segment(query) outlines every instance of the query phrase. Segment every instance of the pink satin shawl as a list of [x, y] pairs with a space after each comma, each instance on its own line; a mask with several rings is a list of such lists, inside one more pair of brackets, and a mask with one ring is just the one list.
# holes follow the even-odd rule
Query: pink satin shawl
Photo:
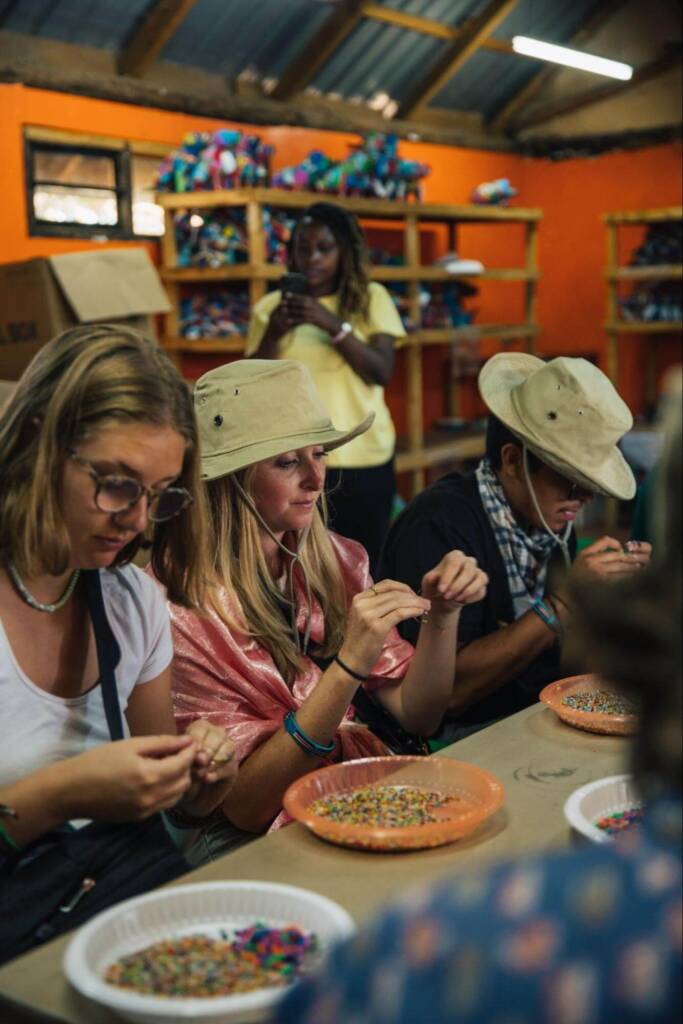
[[[233, 631], [214, 613], [203, 616], [169, 603], [175, 654], [173, 665], [173, 695], [174, 711], [179, 730], [184, 731], [195, 719], [202, 717], [224, 727], [235, 745], [240, 763], [280, 728], [286, 711], [296, 711], [316, 686], [323, 672], [308, 658], [304, 658], [304, 665], [291, 690], [278, 671], [269, 653], [252, 638]], [[327, 763], [388, 754], [388, 750], [366, 727], [353, 723], [353, 709], [350, 705], [335, 736], [336, 748]], [[395, 628], [387, 636], [380, 656], [365, 686], [369, 690], [398, 683], [406, 674], [414, 652], [412, 645], [401, 638]], [[360, 544], [330, 532], [350, 602], [354, 595], [372, 585], [367, 554]], [[308, 612], [304, 588], [297, 574], [295, 580], [297, 628], [303, 633]], [[313, 643], [322, 641], [324, 634], [323, 614], [318, 602], [313, 598], [310, 636]], [[287, 823], [289, 818], [283, 810], [271, 825], [271, 830]]]

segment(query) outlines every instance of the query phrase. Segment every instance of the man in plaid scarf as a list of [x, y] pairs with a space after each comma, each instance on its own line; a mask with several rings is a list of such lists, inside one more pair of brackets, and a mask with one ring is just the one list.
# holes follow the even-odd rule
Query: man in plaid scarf
[[[473, 475], [448, 474], [416, 497], [393, 524], [384, 549], [380, 574], [418, 587], [423, 571], [444, 553], [455, 547], [474, 557], [490, 579], [485, 600], [462, 611], [455, 685], [447, 722], [440, 738], [454, 740], [534, 702], [543, 686], [560, 677], [561, 644], [572, 615], [565, 593], [568, 574], [588, 573], [597, 578], [616, 579], [649, 563], [651, 545], [633, 540], [625, 548], [612, 537], [604, 536], [576, 555], [575, 522], [582, 508], [598, 493], [622, 500], [633, 498], [636, 482], [616, 443], [632, 427], [632, 415], [606, 376], [587, 360], [561, 357], [548, 362], [522, 353], [502, 353], [487, 361], [480, 374], [478, 387], [489, 412], [485, 457]], [[409, 622], [400, 629], [409, 640], [415, 625]]]

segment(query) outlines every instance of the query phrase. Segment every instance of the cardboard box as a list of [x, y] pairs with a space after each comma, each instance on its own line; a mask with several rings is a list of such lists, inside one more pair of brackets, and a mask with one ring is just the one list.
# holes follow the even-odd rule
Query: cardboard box
[[144, 247], [81, 252], [34, 259], [18, 263], [0, 264], [0, 378], [16, 380], [39, 349], [59, 332], [81, 323], [100, 322], [122, 322], [135, 327], [156, 338], [153, 314], [169, 311], [170, 305], [157, 272]]

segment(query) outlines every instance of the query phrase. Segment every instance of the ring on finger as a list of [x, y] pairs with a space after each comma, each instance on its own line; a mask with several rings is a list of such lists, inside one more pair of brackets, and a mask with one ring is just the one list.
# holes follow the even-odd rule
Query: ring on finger
[[370, 587], [370, 589], [375, 596], [379, 596], [379, 593], [374, 584]]

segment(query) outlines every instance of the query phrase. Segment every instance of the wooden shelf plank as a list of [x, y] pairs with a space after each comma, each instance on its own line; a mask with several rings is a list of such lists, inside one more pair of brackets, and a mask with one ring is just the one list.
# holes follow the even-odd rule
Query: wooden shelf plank
[[607, 224], [644, 224], [680, 220], [683, 216], [683, 206], [671, 206], [663, 208], [635, 211], [612, 212], [603, 214], [603, 221]]
[[245, 352], [246, 339], [238, 334], [223, 338], [202, 338], [198, 339], [172, 338], [165, 337], [160, 339], [160, 343], [163, 348], [173, 352], [211, 355], [220, 354], [237, 354]]
[[397, 451], [395, 463], [397, 473], [401, 473], [424, 469], [450, 461], [479, 458], [483, 456], [485, 451], [485, 433], [478, 432], [464, 435], [454, 434], [450, 440], [440, 440], [427, 444], [420, 448], [412, 451]]
[[271, 280], [279, 279], [286, 271], [286, 267], [279, 264], [264, 264], [258, 265], [242, 263], [212, 268], [208, 267], [179, 267], [160, 269], [160, 275], [163, 280], [180, 282], [211, 281], [230, 281], [249, 280], [256, 278]]
[[[447, 344], [484, 338], [494, 338], [502, 341], [534, 336], [539, 332], [538, 325], [480, 324], [473, 324], [457, 328], [435, 328], [418, 330], [407, 335], [404, 344], [417, 346]], [[172, 351], [212, 354], [223, 352], [239, 352], [244, 350], [246, 340], [237, 334], [225, 339], [216, 338], [190, 339], [164, 337], [161, 342], [164, 347]]]
[[382, 219], [399, 219], [411, 213], [424, 220], [487, 222], [520, 222], [537, 221], [542, 218], [542, 210], [537, 208], [488, 206], [472, 204], [453, 205], [401, 200], [382, 200], [359, 197], [345, 197], [316, 192], [299, 192], [268, 188], [240, 189], [177, 193], [156, 193], [155, 202], [166, 209], [191, 208], [204, 208], [220, 206], [243, 206], [252, 201], [273, 207], [302, 209], [316, 201], [330, 201], [360, 215]]
[[654, 321], [650, 322], [624, 321], [608, 321], [604, 326], [606, 330], [622, 333], [677, 333], [683, 331], [683, 322], [679, 321]]
[[[523, 268], [490, 268], [479, 274], [452, 274], [440, 267], [378, 266], [370, 266], [370, 275], [372, 279], [380, 281], [408, 281], [445, 282], [451, 280], [478, 278], [488, 280], [517, 281], [537, 280], [540, 276], [539, 272], [530, 272]], [[161, 278], [170, 281], [225, 280], [248, 280], [254, 278], [277, 280], [285, 273], [287, 268], [281, 264], [267, 264], [257, 265], [240, 263], [242, 264], [229, 264], [219, 267], [179, 267], [160, 269]]]
[[656, 279], [666, 280], [677, 279], [683, 276], [683, 264], [662, 264], [660, 265], [622, 266], [614, 268], [608, 268], [605, 272], [606, 277], [611, 280], [638, 281]]
[[526, 324], [472, 324], [461, 327], [423, 328], [407, 335], [406, 344], [421, 345], [444, 344], [455, 343], [459, 341], [474, 341], [484, 338], [491, 338], [503, 341], [521, 338], [535, 337], [539, 332], [539, 326]]
[[377, 265], [370, 268], [370, 275], [374, 280], [383, 281], [412, 281], [439, 282], [456, 281], [460, 279], [475, 279], [513, 281], [521, 281], [538, 280], [540, 272], [530, 272], [525, 268], [489, 268], [480, 273], [473, 273], [453, 274], [440, 267], [384, 266]]

